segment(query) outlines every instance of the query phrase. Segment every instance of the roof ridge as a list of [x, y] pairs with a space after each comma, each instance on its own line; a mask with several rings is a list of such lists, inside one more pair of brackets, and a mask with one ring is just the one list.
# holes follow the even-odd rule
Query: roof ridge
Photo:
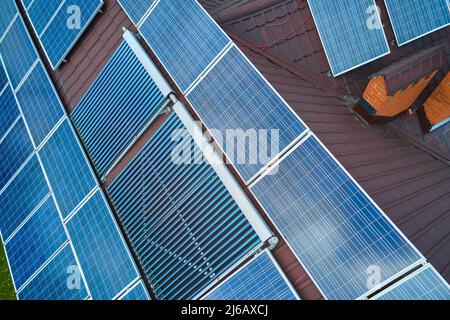
[[227, 27], [222, 27], [230, 37], [240, 45], [264, 57], [280, 67], [308, 82], [318, 88], [347, 103], [349, 102], [349, 96], [342, 92], [340, 90], [332, 81], [321, 76], [294, 62], [282, 57], [271, 48], [257, 49], [252, 48], [250, 40], [248, 40], [246, 36], [241, 34], [238, 35]]

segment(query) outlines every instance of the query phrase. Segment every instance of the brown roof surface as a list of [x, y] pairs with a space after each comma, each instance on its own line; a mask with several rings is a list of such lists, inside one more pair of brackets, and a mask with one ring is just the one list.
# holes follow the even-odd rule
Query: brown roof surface
[[[349, 110], [349, 100], [343, 93], [359, 92], [368, 76], [379, 70], [378, 64], [386, 62], [389, 57], [342, 78], [335, 80], [326, 77], [329, 67], [305, 1], [300, 1], [297, 10], [294, 1], [260, 0], [249, 3], [251, 14], [239, 17], [235, 11], [233, 20], [223, 20], [226, 27], [233, 31], [232, 35], [251, 60], [365, 189], [444, 276], [450, 280], [450, 178], [449, 166], [382, 127], [364, 125]], [[133, 28], [131, 23], [115, 0], [105, 0], [104, 13], [96, 18], [68, 57], [68, 62], [52, 75], [68, 111], [72, 110], [94, 80], [121, 41], [122, 27]], [[282, 240], [274, 255], [304, 300], [322, 298], [309, 277]], [[298, 22], [307, 21], [287, 39], [270, 46], [269, 50], [260, 51], [261, 48], [249, 48], [246, 41], [262, 41], [260, 33], [264, 25], [286, 19], [293, 10], [296, 15], [285, 25], [270, 28], [269, 36], [271, 40], [278, 37], [273, 30], [280, 34], [289, 33], [290, 28], [298, 26]], [[441, 33], [448, 34], [448, 30], [442, 30], [424, 40], [418, 40], [428, 46], [441, 43]], [[139, 150], [137, 145], [119, 166], [123, 165]], [[407, 45], [401, 52], [392, 54], [397, 58], [410, 52]], [[147, 140], [159, 122], [157, 122], [142, 139]], [[249, 13], [241, 8], [240, 15]], [[267, 9], [267, 3], [274, 6]], [[222, 2], [206, 0], [202, 2]]]

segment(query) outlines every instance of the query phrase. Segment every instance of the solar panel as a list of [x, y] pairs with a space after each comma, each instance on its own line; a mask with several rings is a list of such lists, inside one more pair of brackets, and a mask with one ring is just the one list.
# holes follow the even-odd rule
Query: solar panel
[[[142, 267], [158, 298], [165, 300], [193, 299], [211, 283], [265, 240], [261, 240], [237, 203], [209, 163], [202, 160], [202, 153], [192, 139], [181, 121], [176, 114], [172, 114], [120, 175], [108, 188], [112, 200], [134, 250], [139, 258]], [[180, 154], [180, 159], [171, 157]]]
[[14, 22], [4, 37], [0, 45], [0, 53], [2, 57], [4, 67], [8, 74], [13, 88], [16, 89], [19, 84], [33, 65], [37, 60], [38, 56], [31, 39], [20, 16], [14, 20]]
[[[306, 126], [279, 95], [258, 72], [255, 68], [237, 48], [232, 47], [187, 96], [187, 98], [205, 125], [213, 134], [219, 132], [221, 137], [214, 136], [220, 145], [245, 181], [249, 181], [255, 175], [284, 149], [290, 145], [307, 130]], [[279, 140], [274, 153], [271, 142]], [[245, 149], [240, 147], [242, 141], [249, 142]], [[231, 132], [236, 135], [236, 139], [229, 140]], [[272, 132], [278, 135], [278, 139], [274, 136]], [[266, 134], [266, 139], [260, 139]], [[245, 153], [245, 159], [240, 158]], [[252, 132], [256, 137], [252, 139]], [[260, 150], [266, 151], [263, 155]]]
[[142, 281], [140, 281], [137, 285], [128, 292], [121, 300], [135, 301], [142, 300], [151, 300], [151, 299]]
[[450, 5], [448, 0], [410, 0], [406, 1], [394, 0], [385, 0], [385, 2], [397, 42], [400, 47], [414, 40], [440, 29], [450, 25]]
[[63, 107], [43, 66], [42, 63], [38, 63], [34, 68], [16, 93], [22, 111], [36, 146], [39, 146], [41, 143], [64, 115]]
[[6, 241], [19, 226], [32, 212], [50, 191], [47, 185], [44, 174], [36, 156], [33, 156], [24, 167], [11, 182], [6, 189], [0, 192], [0, 217], [0, 230], [4, 241]]
[[64, 121], [45, 144], [39, 152], [45, 170], [63, 217], [66, 218], [76, 207], [97, 185], [95, 178], [71, 127], [67, 119]]
[[332, 72], [335, 77], [368, 63], [390, 53], [389, 47], [377, 9], [376, 4], [374, 0], [363, 0], [337, 1], [331, 2], [327, 0], [308, 0], [309, 5]]
[[140, 32], [150, 46], [183, 92], [185, 92], [188, 88], [206, 68], [230, 42], [228, 38], [216, 24], [205, 12], [203, 8], [194, 0], [187, 0], [183, 1], [173, 0], [165, 0], [159, 2], [148, 17], [139, 28]]
[[23, 120], [20, 118], [5, 137], [4, 136], [0, 143], [0, 190], [4, 188], [7, 183], [31, 155], [34, 149]]
[[124, 10], [136, 26], [140, 24], [139, 23], [151, 6], [152, 4], [156, 2], [156, 0], [118, 0], [120, 4]]
[[50, 196], [32, 216], [5, 245], [5, 248], [8, 253], [8, 260], [16, 288], [21, 288], [30, 277], [53, 255], [61, 248], [68, 239], [57, 210], [52, 198]]
[[3, 65], [0, 60], [0, 92], [2, 91], [7, 84], [8, 82], [7, 76], [5, 71], [4, 70]]
[[2, 9], [0, 12], [0, 39], [1, 39], [11, 22], [18, 12], [17, 13], [17, 8], [14, 0], [3, 0], [2, 3]]
[[[66, 244], [66, 247], [42, 269], [18, 294], [19, 300], [85, 300], [88, 296], [86, 287], [82, 278], [76, 278], [76, 270], [80, 270], [70, 246]], [[74, 276], [74, 281], [72, 286], [67, 286], [71, 276]]]
[[265, 176], [250, 188], [254, 194], [326, 298], [331, 299], [355, 299], [361, 297], [423, 259], [420, 254], [396, 228], [361, 188], [323, 146], [315, 136], [311, 135], [287, 155], [276, 168], [276, 174]]
[[443, 278], [431, 265], [427, 265], [408, 276], [379, 295], [374, 299], [381, 300], [450, 300], [450, 286]]
[[132, 282], [138, 278], [138, 274], [131, 257], [105, 200], [100, 191], [97, 191], [67, 223], [67, 228], [72, 240], [73, 245], [76, 251], [89, 288], [93, 299], [106, 300], [112, 299]]
[[202, 300], [265, 300], [299, 300], [298, 295], [269, 251], [267, 249], [248, 263], [224, 282], [205, 296]]
[[6, 85], [0, 93], [0, 108], [2, 115], [0, 118], [0, 142], [2, 138], [8, 131], [20, 115], [20, 112], [15, 99], [12, 91], [9, 85]]
[[35, 0], [27, 10], [27, 13], [49, 61], [55, 71], [68, 54], [79, 38], [92, 20], [99, 11], [103, 4], [103, 0], [88, 0], [54, 1], [51, 5], [47, 1]]
[[124, 40], [104, 69], [72, 113], [72, 117], [83, 141], [86, 146], [98, 172], [101, 176], [105, 175], [114, 163], [145, 127], [154, 120], [164, 106], [164, 103], [167, 99], [127, 42]]

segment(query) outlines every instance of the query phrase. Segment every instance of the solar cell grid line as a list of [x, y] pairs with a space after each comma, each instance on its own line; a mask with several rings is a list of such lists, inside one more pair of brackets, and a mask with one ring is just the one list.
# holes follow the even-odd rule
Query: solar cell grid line
[[300, 300], [298, 295], [268, 249], [266, 249], [248, 262], [228, 278], [205, 295], [202, 300], [296, 300]]
[[131, 19], [135, 26], [139, 26], [140, 23], [152, 5], [158, 1], [159, 0], [118, 0], [119, 3], [123, 9], [130, 18]]
[[[394, 279], [424, 260], [421, 254], [387, 217], [315, 136], [311, 134], [295, 148], [282, 158], [275, 169], [279, 171], [274, 175], [266, 175], [252, 185], [251, 190], [277, 228], [323, 294], [327, 299], [354, 299], [367, 296], [385, 283]], [[381, 272], [381, 284], [374, 288], [367, 285], [369, 277], [368, 271], [373, 269]]]
[[372, 298], [376, 300], [450, 300], [450, 286], [445, 280], [431, 265], [428, 264], [423, 267], [374, 297]]
[[148, 293], [142, 281], [139, 281], [136, 285], [125, 294], [120, 300], [128, 301], [151, 300], [151, 298]]
[[19, 120], [3, 139], [0, 144], [0, 190], [4, 188], [5, 186], [19, 169], [31, 156], [34, 150], [34, 148], [22, 117]]
[[20, 289], [25, 283], [61, 246], [69, 240], [63, 227], [62, 223], [52, 198], [50, 196], [35, 213], [5, 245], [5, 248], [9, 258], [10, 268], [16, 287]]
[[16, 93], [17, 98], [36, 146], [39, 146], [65, 114], [62, 104], [41, 62], [39, 62], [34, 68]]
[[402, 46], [428, 34], [450, 25], [450, 4], [448, 0], [410, 0], [406, 1], [390, 0], [384, 0], [394, 32], [398, 46]]
[[[192, 299], [219, 276], [254, 248], [261, 246], [261, 241], [210, 165], [196, 162], [202, 159], [202, 155], [192, 142], [182, 123], [176, 114], [172, 114], [147, 144], [114, 181], [108, 188], [109, 193], [143, 269], [158, 298], [167, 300]], [[172, 156], [182, 150], [179, 161], [174, 164]], [[186, 159], [195, 161], [186, 163]]]
[[0, 93], [8, 83], [8, 79], [2, 63], [0, 59]]
[[38, 37], [38, 39], [51, 21], [53, 17], [65, 1], [66, 0], [54, 0], [50, 1], [46, 0], [34, 0], [29, 8], [24, 4], [28, 16], [35, 32]]
[[112, 299], [127, 286], [133, 281], [139, 279], [139, 274], [112, 214], [101, 191], [96, 192], [66, 224], [68, 230], [85, 276], [93, 299], [107, 300]]
[[3, 89], [3, 91], [0, 91], [0, 110], [2, 111], [2, 115], [0, 119], [0, 142], [5, 135], [10, 130], [12, 125], [17, 121], [18, 117], [20, 117], [20, 111], [18, 107], [11, 88], [8, 83]]
[[18, 300], [84, 300], [89, 296], [83, 279], [80, 279], [79, 286], [78, 288], [72, 288], [67, 285], [68, 275], [68, 271], [74, 271], [79, 267], [70, 246], [66, 245], [64, 249], [49, 262], [42, 271], [39, 272], [18, 294]]
[[0, 53], [3, 65], [8, 75], [11, 84], [14, 90], [15, 90], [34, 64], [35, 64], [38, 59], [38, 55], [33, 43], [26, 29], [24, 22], [20, 15], [15, 20], [6, 34], [0, 44]]
[[[64, 2], [57, 13], [52, 18], [40, 37], [40, 41], [53, 70], [56, 70], [66, 57], [84, 31], [100, 10], [103, 5], [103, 0], [71, 0]], [[80, 28], [74, 25], [73, 29], [68, 27], [68, 19], [74, 14], [78, 12], [82, 14], [78, 17], [81, 19]]]
[[2, 7], [0, 13], [0, 40], [1, 40], [16, 15], [18, 15], [18, 11], [14, 0], [3, 0], [2, 3]]
[[167, 99], [163, 94], [154, 80], [128, 43], [124, 40], [97, 79], [74, 110], [71, 116], [82, 139], [87, 148], [99, 174], [104, 177], [140, 133], [145, 128], [154, 120], [164, 106]]
[[27, 9], [28, 9], [32, 3], [36, 1], [34, 0], [21, 0], [22, 3], [26, 10]]
[[140, 33], [177, 84], [184, 93], [189, 87], [223, 50], [231, 41], [216, 23], [195, 0], [178, 1], [174, 0], [159, 1], [138, 29]]
[[50, 192], [43, 172], [36, 156], [33, 156], [8, 186], [0, 195], [0, 208], [3, 208], [0, 212], [0, 230], [4, 240], [7, 240], [33, 210]]
[[311, 11], [333, 75], [336, 77], [384, 56], [390, 53], [390, 48], [379, 17], [375, 0], [363, 0], [337, 1], [331, 2], [327, 0], [308, 0], [309, 7]]
[[63, 218], [67, 218], [70, 214], [77, 206], [97, 185], [97, 181], [86, 157], [68, 120], [66, 118], [39, 151], [39, 155], [54, 193]]
[[[206, 128], [220, 132], [222, 137], [218, 142], [228, 159], [234, 166], [244, 181], [248, 183], [269, 164], [283, 152], [290, 147], [309, 130], [305, 124], [257, 70], [237, 47], [233, 46], [230, 49], [192, 90], [187, 96], [187, 100], [189, 101]], [[258, 143], [247, 142], [246, 138], [250, 131], [258, 135], [267, 134], [267, 139], [257, 139]], [[235, 140], [246, 142], [245, 155], [245, 161], [240, 161], [239, 145]], [[273, 143], [269, 145], [269, 141], [277, 141], [275, 133], [279, 134], [277, 150], [272, 150]], [[237, 138], [227, 145], [229, 132], [234, 132]], [[261, 155], [261, 149], [267, 151], [267, 155]], [[257, 161], [252, 160], [256, 155]]]

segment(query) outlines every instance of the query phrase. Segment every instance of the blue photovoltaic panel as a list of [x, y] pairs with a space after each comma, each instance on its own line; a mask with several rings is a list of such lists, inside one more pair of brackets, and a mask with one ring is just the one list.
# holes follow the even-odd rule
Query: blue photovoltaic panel
[[448, 0], [385, 0], [385, 2], [394, 31], [398, 45], [400, 46], [446, 26], [450, 25], [450, 4]]
[[383, 56], [390, 52], [389, 46], [378, 13], [376, 5], [374, 0], [361, 0], [339, 1], [319, 0], [308, 0], [309, 5], [332, 71], [333, 75], [337, 76]]
[[26, 29], [22, 19], [20, 17], [16, 19], [0, 44], [0, 54], [2, 55], [4, 66], [9, 76], [13, 88], [17, 88], [18, 85], [30, 69], [33, 64], [38, 58], [38, 56], [33, 44]]
[[47, 266], [37, 274], [35, 278], [24, 287], [18, 294], [19, 300], [85, 300], [88, 296], [85, 285], [81, 278], [77, 278], [73, 287], [68, 286], [69, 277], [80, 271], [70, 246], [68, 244], [58, 255], [51, 260]]
[[45, 71], [41, 63], [38, 63], [17, 92], [16, 94], [24, 116], [26, 120], [32, 136], [37, 147], [50, 132], [64, 115], [63, 108], [50, 80]]
[[157, 116], [166, 99], [126, 41], [124, 41], [75, 109], [72, 116], [77, 129], [100, 175], [104, 176], [115, 162], [149, 122]]
[[101, 191], [97, 191], [93, 196], [76, 214], [67, 224], [67, 228], [72, 240], [73, 245], [77, 254], [93, 299], [98, 300], [111, 300], [129, 284], [138, 278], [137, 271], [123, 239], [105, 200], [102, 196]]
[[383, 282], [422, 259], [422, 257], [399, 232], [394, 226], [314, 136], [311, 136], [287, 156], [276, 169], [276, 174], [266, 176], [251, 188], [255, 195], [315, 282], [328, 299], [353, 299], [361, 297], [368, 292], [367, 281], [369, 268], [380, 268]]
[[8, 82], [8, 79], [5, 71], [3, 67], [3, 65], [0, 60], [0, 92], [5, 87]]
[[39, 153], [45, 170], [64, 218], [66, 218], [85, 197], [93, 190], [96, 185], [96, 181], [81, 148], [71, 127], [67, 119], [65, 120], [42, 148]]
[[450, 300], [450, 287], [446, 281], [443, 278], [432, 266], [428, 265], [393, 286], [385, 293], [378, 296], [377, 300]]
[[65, 243], [68, 239], [58, 212], [52, 198], [50, 196], [25, 224], [18, 231], [5, 246], [8, 256], [9, 263], [16, 288], [21, 288], [26, 281]]
[[[71, 0], [65, 2], [53, 18], [40, 39], [42, 45], [53, 68], [56, 69], [64, 59], [84, 30], [100, 9], [103, 3], [103, 0]], [[68, 23], [73, 22], [70, 18], [78, 13], [80, 13], [81, 22], [79, 26], [73, 24], [73, 28], [68, 28]]]
[[261, 245], [261, 240], [210, 164], [203, 161], [201, 152], [194, 142], [176, 114], [172, 114], [166, 122], [120, 175], [108, 188], [109, 193], [130, 241], [138, 257], [142, 267], [158, 298], [165, 300], [193, 299], [203, 290], [253, 249]]
[[34, 149], [23, 120], [21, 117], [11, 130], [0, 143], [0, 190], [1, 190], [30, 156]]
[[1, 40], [3, 34], [5, 33], [7, 28], [10, 24], [17, 13], [17, 8], [15, 2], [15, 0], [2, 0], [1, 8], [0, 13], [0, 38]]
[[120, 4], [124, 10], [136, 26], [139, 22], [144, 16], [150, 7], [156, 0], [118, 0]]
[[174, 0], [165, 0], [159, 2], [155, 8], [139, 29], [140, 32], [183, 92], [185, 91], [226, 46], [230, 41], [222, 31], [213, 21], [195, 0], [186, 0], [182, 1]]
[[4, 240], [8, 239], [14, 231], [37, 206], [45, 197], [50, 192], [43, 172], [35, 155], [24, 167], [7, 187], [0, 195], [0, 229]]
[[[306, 127], [297, 116], [259, 74], [256, 70], [234, 46], [217, 64], [193, 90], [187, 97], [205, 125], [211, 130], [220, 130], [223, 139], [218, 140], [229, 159], [234, 165], [243, 178], [248, 181], [263, 167], [302, 134], [306, 131]], [[237, 137], [232, 144], [227, 145], [227, 141], [230, 137], [226, 130], [233, 130]], [[248, 143], [245, 149], [245, 159], [239, 159], [243, 154], [240, 149], [240, 144], [236, 141], [244, 141]], [[275, 151], [271, 145], [271, 141], [278, 141]], [[245, 137], [251, 137], [252, 132], [257, 137], [251, 141]], [[263, 133], [267, 133], [267, 139], [261, 140]], [[273, 135], [278, 134], [279, 140]], [[261, 157], [261, 149], [263, 153], [264, 158]]]
[[[37, 0], [21, 0], [25, 8], [27, 9], [30, 5], [31, 4]], [[44, 1], [46, 0], [42, 0], [40, 1]]]
[[264, 251], [241, 269], [203, 298], [205, 300], [295, 300], [299, 300], [298, 296], [289, 282], [271, 255], [268, 251]]
[[[34, 28], [37, 35], [40, 36], [51, 19], [59, 7], [65, 0], [34, 0], [31, 6], [27, 9], [27, 13], [32, 23]], [[67, 14], [67, 18], [69, 18], [69, 14]]]
[[20, 111], [18, 107], [12, 91], [9, 85], [4, 87], [4, 90], [2, 94], [0, 88], [0, 108], [1, 112], [0, 123], [0, 141], [2, 137], [3, 137], [20, 115]]
[[129, 300], [133, 301], [144, 300], [151, 300], [149, 295], [146, 290], [142, 281], [140, 283], [124, 296], [121, 300]]

